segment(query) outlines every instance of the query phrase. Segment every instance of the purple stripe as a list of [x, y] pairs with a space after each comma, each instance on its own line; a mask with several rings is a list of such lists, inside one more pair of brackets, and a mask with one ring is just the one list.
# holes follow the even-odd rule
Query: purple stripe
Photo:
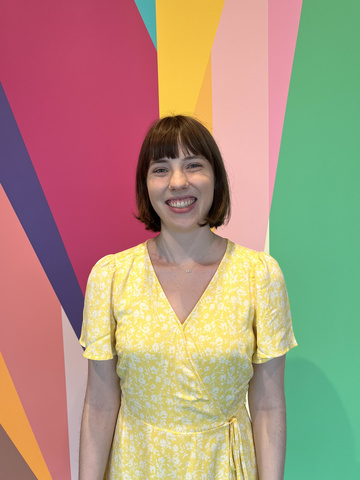
[[80, 336], [82, 319], [83, 295], [47, 201], [35, 171], [3, 89], [0, 82], [0, 181], [25, 232], [76, 334]]

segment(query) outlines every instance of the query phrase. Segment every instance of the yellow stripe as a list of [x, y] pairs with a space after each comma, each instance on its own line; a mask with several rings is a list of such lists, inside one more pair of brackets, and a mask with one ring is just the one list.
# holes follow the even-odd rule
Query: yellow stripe
[[159, 91], [159, 110], [161, 116], [174, 113], [194, 114], [199, 95], [203, 82], [216, 32], [225, 0], [183, 0], [179, 1], [157, 0], [156, 6], [157, 39]]

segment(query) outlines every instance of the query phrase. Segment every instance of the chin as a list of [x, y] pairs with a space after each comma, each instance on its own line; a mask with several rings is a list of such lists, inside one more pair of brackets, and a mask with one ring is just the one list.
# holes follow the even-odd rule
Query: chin
[[194, 231], [200, 228], [203, 228], [207, 226], [201, 227], [199, 224], [204, 222], [199, 220], [198, 222], [192, 222], [187, 223], [185, 222], [181, 224], [180, 223], [174, 224], [163, 224], [163, 228], [164, 228], [169, 231], [173, 231], [179, 233], [189, 233]]

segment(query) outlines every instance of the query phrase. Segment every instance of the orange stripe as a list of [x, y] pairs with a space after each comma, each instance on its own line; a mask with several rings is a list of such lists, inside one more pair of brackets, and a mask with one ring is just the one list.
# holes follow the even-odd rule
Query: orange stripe
[[10, 375], [1, 352], [0, 353], [0, 422], [10, 438], [36, 476], [44, 480], [51, 480], [51, 476], [37, 442]]

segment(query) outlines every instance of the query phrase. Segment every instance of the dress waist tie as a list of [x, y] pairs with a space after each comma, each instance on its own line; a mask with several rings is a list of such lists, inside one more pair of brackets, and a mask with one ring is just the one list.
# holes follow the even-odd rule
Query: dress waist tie
[[229, 459], [230, 467], [232, 471], [234, 480], [242, 480], [240, 479], [248, 480], [249, 478], [247, 470], [246, 465], [242, 464], [241, 459], [242, 450], [241, 439], [239, 424], [236, 417], [232, 417], [229, 421], [229, 435], [230, 443], [229, 454], [230, 458]]
[[[233, 480], [248, 480], [252, 478], [248, 472], [246, 462], [242, 462], [241, 458], [244, 454], [241, 438], [239, 424], [236, 417], [234, 416], [227, 422], [213, 429], [205, 430], [200, 433], [213, 430], [217, 430], [220, 428], [229, 427], [229, 464]], [[133, 415], [122, 405], [120, 412], [122, 412], [128, 416], [143, 424], [158, 430], [174, 433], [181, 433], [158, 427], [139, 419]]]

